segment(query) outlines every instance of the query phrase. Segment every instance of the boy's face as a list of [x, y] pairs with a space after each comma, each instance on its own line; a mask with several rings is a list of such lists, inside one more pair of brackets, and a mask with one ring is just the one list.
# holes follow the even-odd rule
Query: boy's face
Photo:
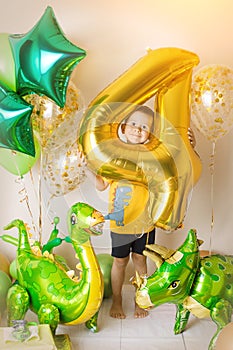
[[131, 115], [128, 119], [125, 126], [124, 134], [128, 143], [135, 144], [142, 144], [146, 142], [148, 140], [152, 126], [153, 122], [153, 119], [151, 115], [148, 115], [139, 111], [137, 111]]

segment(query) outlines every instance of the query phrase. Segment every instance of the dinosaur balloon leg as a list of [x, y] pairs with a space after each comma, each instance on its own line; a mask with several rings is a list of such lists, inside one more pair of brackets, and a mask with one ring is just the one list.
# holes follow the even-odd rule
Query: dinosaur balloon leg
[[8, 325], [11, 326], [13, 325], [13, 320], [17, 320], [24, 319], [25, 315], [28, 310], [30, 305], [28, 292], [23, 287], [18, 284], [14, 284], [10, 289], [7, 296], [7, 303], [8, 321]]
[[42, 304], [39, 310], [38, 311], [38, 315], [39, 323], [42, 324], [49, 324], [52, 332], [55, 333], [57, 327], [60, 321], [59, 309], [54, 305], [48, 303], [46, 304]]

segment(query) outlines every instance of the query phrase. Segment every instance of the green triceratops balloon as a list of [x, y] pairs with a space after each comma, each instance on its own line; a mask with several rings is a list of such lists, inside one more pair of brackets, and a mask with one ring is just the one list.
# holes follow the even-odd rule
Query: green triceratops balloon
[[160, 305], [166, 303], [172, 303], [176, 304], [177, 308], [176, 320], [174, 330], [175, 335], [181, 333], [186, 327], [190, 313], [199, 318], [211, 317], [217, 326], [217, 330], [210, 342], [209, 346], [209, 350], [213, 349], [215, 343], [219, 333], [225, 325], [231, 322], [232, 309], [233, 305], [233, 256], [219, 255], [206, 256], [200, 259], [199, 246], [203, 241], [197, 240], [196, 231], [192, 229], [188, 233], [188, 235], [185, 241], [178, 250], [174, 251], [157, 245], [147, 245], [144, 254], [156, 262], [157, 269], [150, 277], [141, 277], [137, 274], [133, 282], [137, 286], [136, 295], [136, 302], [142, 308], [148, 308]]

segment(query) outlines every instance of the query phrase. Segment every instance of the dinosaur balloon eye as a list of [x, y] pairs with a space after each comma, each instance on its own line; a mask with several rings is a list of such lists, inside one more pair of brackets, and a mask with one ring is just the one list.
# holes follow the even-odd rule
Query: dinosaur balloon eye
[[77, 218], [75, 214], [72, 214], [71, 217], [71, 224], [73, 225], [77, 223]]
[[172, 282], [168, 288], [171, 289], [175, 289], [177, 287], [179, 287], [177, 286], [181, 283], [180, 282], [179, 280], [176, 280]]

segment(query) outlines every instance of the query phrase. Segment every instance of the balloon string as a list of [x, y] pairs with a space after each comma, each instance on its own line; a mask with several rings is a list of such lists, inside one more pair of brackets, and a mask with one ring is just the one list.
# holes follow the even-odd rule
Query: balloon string
[[42, 210], [42, 172], [43, 156], [43, 152], [41, 149], [40, 160], [40, 168], [38, 178], [38, 183], [39, 189], [38, 187], [39, 201], [39, 216], [38, 220], [39, 230], [39, 241], [41, 245], [42, 243], [42, 225], [43, 221], [42, 216], [43, 215]]
[[[53, 193], [48, 199], [46, 202], [45, 207], [47, 208], [46, 213], [46, 217], [51, 217], [52, 215], [53, 219], [56, 215], [57, 216], [53, 209], [51, 207], [52, 202], [55, 197], [55, 196]], [[66, 233], [62, 232], [60, 228], [59, 230], [59, 235], [65, 237]], [[54, 224], [54, 221], [53, 222]]]
[[[37, 201], [38, 203], [39, 201], [39, 197], [38, 199], [39, 195], [38, 190], [36, 190], [36, 187], [33, 175], [32, 169], [30, 169], [30, 172], [29, 172], [31, 180], [33, 187], [35, 197]], [[40, 237], [40, 231], [41, 233], [40, 222], [38, 225], [37, 235], [37, 239], [41, 244]]]
[[210, 165], [211, 183], [211, 228], [210, 232], [209, 249], [209, 255], [211, 255], [212, 247], [212, 242], [214, 227], [214, 174], [215, 156], [216, 144], [214, 141], [212, 144], [212, 153], [210, 159], [211, 160]]
[[[12, 160], [16, 169], [18, 174], [18, 178], [14, 181], [17, 183], [18, 183], [23, 186], [22, 187], [20, 191], [19, 189], [19, 195], [24, 196], [20, 201], [20, 203], [25, 202], [30, 216], [33, 229], [35, 234], [37, 234], [37, 229], [34, 220], [32, 211], [30, 207], [29, 198], [27, 190], [25, 184], [23, 175], [20, 174], [20, 170], [16, 161], [15, 160], [16, 152], [12, 150], [11, 152]], [[31, 169], [30, 172], [31, 174]]]
[[20, 203], [25, 202], [26, 202], [26, 204], [29, 214], [31, 218], [32, 226], [35, 233], [35, 234], [37, 233], [37, 229], [33, 218], [33, 214], [31, 209], [30, 207], [29, 198], [26, 187], [24, 182], [24, 178], [22, 176], [17, 178], [16, 183], [18, 183], [22, 185], [23, 187], [19, 192], [20, 195], [24, 195], [24, 196], [20, 201]]

